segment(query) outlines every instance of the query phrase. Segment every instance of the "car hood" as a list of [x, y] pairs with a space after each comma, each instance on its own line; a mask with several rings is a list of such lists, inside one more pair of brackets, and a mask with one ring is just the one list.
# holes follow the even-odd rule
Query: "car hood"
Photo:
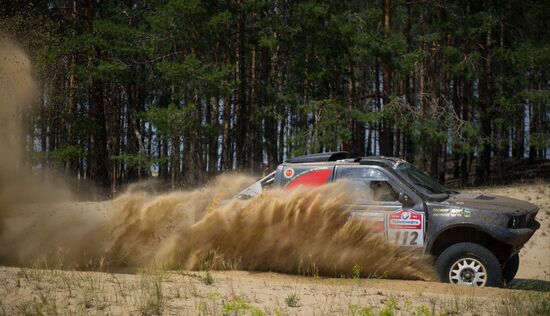
[[491, 211], [499, 211], [512, 212], [524, 214], [537, 210], [537, 206], [531, 203], [516, 199], [501, 196], [486, 194], [477, 194], [462, 193], [452, 196], [445, 201], [451, 205], [456, 205], [457, 207]]

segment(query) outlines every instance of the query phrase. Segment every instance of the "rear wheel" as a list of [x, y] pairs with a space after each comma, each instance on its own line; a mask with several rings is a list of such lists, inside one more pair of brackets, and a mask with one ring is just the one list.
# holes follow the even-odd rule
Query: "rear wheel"
[[461, 285], [478, 286], [478, 287], [489, 286], [497, 287], [502, 285], [502, 269], [499, 261], [493, 253], [486, 248], [478, 244], [467, 242], [455, 244], [444, 250], [439, 256], [436, 262], [436, 268], [441, 281], [449, 283]]
[[517, 271], [518, 271], [520, 262], [519, 253], [513, 256], [506, 261], [503, 266], [503, 278], [506, 284], [508, 284], [513, 280], [516, 275]]

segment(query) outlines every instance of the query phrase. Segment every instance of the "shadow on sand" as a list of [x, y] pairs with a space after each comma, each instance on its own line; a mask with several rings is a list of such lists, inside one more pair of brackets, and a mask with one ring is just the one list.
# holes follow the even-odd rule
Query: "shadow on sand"
[[539, 280], [531, 279], [514, 279], [508, 287], [509, 288], [511, 289], [528, 290], [544, 292], [550, 292], [550, 281]]

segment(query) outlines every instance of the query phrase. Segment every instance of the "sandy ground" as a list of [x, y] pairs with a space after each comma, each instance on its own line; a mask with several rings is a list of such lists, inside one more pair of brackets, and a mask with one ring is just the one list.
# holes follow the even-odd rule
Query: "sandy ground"
[[86, 272], [64, 271], [52, 268], [35, 269], [15, 267], [0, 267], [0, 315], [25, 315], [86, 314], [109, 315], [129, 314], [134, 315], [184, 315], [191, 314], [214, 315], [291, 315], [302, 314], [325, 315], [368, 315], [373, 314], [436, 315], [447, 314], [542, 315], [550, 313], [550, 184], [546, 183], [482, 188], [469, 191], [498, 194], [523, 199], [538, 205], [541, 209], [537, 217], [541, 224], [541, 228], [521, 251], [521, 265], [515, 281], [507, 289], [487, 288], [480, 289], [454, 286], [433, 282], [393, 280], [308, 277], [281, 274], [238, 271], [156, 271], [152, 270], [104, 272]]
[[210, 272], [208, 277], [206, 272], [163, 272], [145, 271], [135, 274], [88, 272], [79, 272], [10, 268], [1, 268], [0, 273], [2, 310], [6, 314], [95, 314], [116, 315], [120, 314], [143, 315], [157, 314], [172, 315], [200, 314], [207, 315], [294, 315], [298, 314], [319, 315], [367, 315], [369, 311], [379, 314], [433, 315], [450, 314], [476, 314], [515, 315], [532, 310], [544, 308], [550, 298], [550, 292], [528, 290], [487, 288], [483, 289], [452, 286], [446, 284], [417, 281], [312, 278], [268, 273], [257, 273], [240, 271]]

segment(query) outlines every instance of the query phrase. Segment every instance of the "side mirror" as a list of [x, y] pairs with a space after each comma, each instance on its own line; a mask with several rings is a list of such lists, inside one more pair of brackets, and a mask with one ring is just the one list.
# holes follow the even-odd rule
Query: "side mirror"
[[398, 201], [404, 205], [402, 206], [410, 206], [414, 205], [414, 203], [410, 197], [406, 194], [402, 192], [400, 192]]

